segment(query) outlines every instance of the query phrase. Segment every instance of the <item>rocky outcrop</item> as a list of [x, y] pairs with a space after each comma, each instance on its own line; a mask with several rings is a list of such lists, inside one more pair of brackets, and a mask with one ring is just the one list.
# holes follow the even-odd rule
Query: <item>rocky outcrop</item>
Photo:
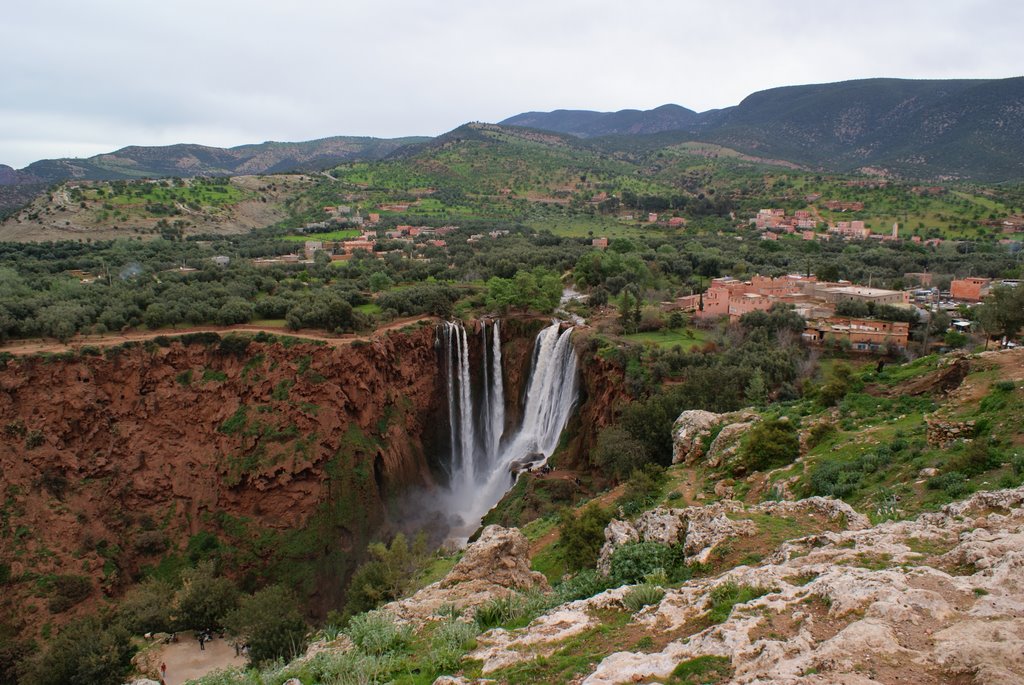
[[709, 438], [713, 428], [720, 424], [722, 415], [713, 412], [702, 410], [686, 410], [675, 421], [672, 429], [673, 439], [673, 464], [688, 462], [695, 462], [703, 456], [704, 450], [703, 440]]
[[477, 540], [467, 548], [462, 558], [441, 582], [441, 588], [450, 588], [458, 584], [478, 580], [484, 580], [506, 588], [523, 590], [535, 588], [550, 589], [543, 574], [531, 570], [529, 556], [529, 544], [525, 536], [517, 529], [509, 529], [496, 525], [490, 525], [485, 528]]
[[703, 462], [715, 468], [729, 461], [738, 451], [742, 437], [761, 417], [753, 411], [743, 411], [718, 414], [702, 410], [686, 410], [678, 417], [673, 426], [673, 464]]
[[[620, 631], [633, 642], [650, 635], [654, 649], [620, 651], [606, 656], [580, 680], [586, 685], [666, 680], [679, 663], [703, 657], [719, 657], [731, 671], [728, 684], [819, 685], [826, 683], [882, 683], [911, 682], [931, 685], [958, 682], [992, 685], [1024, 681], [1024, 486], [1020, 489], [981, 493], [915, 520], [887, 522], [874, 527], [842, 503], [822, 498], [793, 502], [765, 503], [759, 513], [781, 516], [797, 512], [846, 522], [851, 527], [788, 541], [758, 566], [738, 566], [718, 576], [691, 580], [668, 592], [660, 602], [634, 615]], [[485, 632], [471, 658], [483, 660], [483, 672], [500, 679], [503, 668], [557, 652], [575, 632], [570, 616], [591, 629], [599, 612], [622, 602], [624, 587], [554, 609], [522, 630]], [[709, 625], [708, 616], [718, 589], [726, 585], [755, 588], [753, 599], [736, 604], [723, 622]], [[674, 527], [664, 520], [684, 510], [661, 510], [650, 514], [662, 523], [644, 527], [672, 539]], [[718, 503], [701, 517], [688, 512], [686, 521], [716, 520], [719, 513], [737, 513], [738, 503]]]
[[757, 525], [746, 516], [761, 514], [783, 517], [810, 515], [850, 530], [868, 528], [870, 521], [843, 501], [822, 497], [815, 497], [797, 501], [767, 502], [748, 507], [737, 501], [726, 500], [708, 505], [675, 509], [660, 507], [643, 513], [634, 523], [618, 520], [611, 521], [605, 531], [606, 541], [600, 552], [598, 570], [606, 575], [611, 571], [611, 556], [618, 547], [626, 543], [640, 541], [671, 545], [682, 544], [686, 563], [707, 563], [716, 547], [737, 537], [757, 535]]
[[408, 598], [385, 605], [382, 609], [404, 622], [421, 623], [436, 618], [441, 607], [453, 607], [461, 612], [471, 614], [474, 609], [485, 603], [518, 590], [532, 590], [549, 591], [550, 587], [544, 575], [530, 569], [529, 544], [524, 535], [517, 529], [492, 525], [486, 527], [477, 540], [469, 545], [460, 561], [443, 579], [424, 588]]

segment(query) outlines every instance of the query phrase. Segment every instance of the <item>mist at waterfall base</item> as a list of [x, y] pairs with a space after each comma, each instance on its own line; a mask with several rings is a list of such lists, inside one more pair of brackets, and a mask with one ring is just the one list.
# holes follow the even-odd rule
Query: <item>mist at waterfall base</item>
[[560, 323], [556, 322], [540, 331], [535, 340], [530, 374], [523, 403], [522, 420], [518, 426], [506, 426], [504, 378], [500, 336], [500, 320], [480, 323], [480, 361], [475, 374], [470, 361], [470, 335], [460, 322], [446, 323], [439, 332], [439, 342], [447, 373], [447, 403], [451, 444], [448, 465], [448, 486], [439, 496], [443, 507], [453, 524], [452, 537], [467, 537], [478, 526], [481, 519], [501, 498], [515, 481], [509, 466], [527, 459], [542, 465], [556, 448], [561, 434], [577, 401], [577, 358], [571, 342], [572, 327], [562, 331]]

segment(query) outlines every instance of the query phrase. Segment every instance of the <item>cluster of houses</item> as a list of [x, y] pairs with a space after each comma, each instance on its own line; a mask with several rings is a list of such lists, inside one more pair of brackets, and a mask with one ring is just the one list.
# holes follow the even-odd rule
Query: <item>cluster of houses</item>
[[[820, 281], [814, 276], [790, 274], [778, 277], [754, 276], [748, 281], [727, 277], [713, 279], [706, 292], [682, 297], [665, 304], [666, 308], [692, 312], [697, 320], [727, 317], [733, 322], [749, 312], [770, 310], [777, 302], [789, 305], [808, 322], [802, 337], [811, 344], [841, 344], [854, 351], [875, 352], [904, 349], [907, 345], [910, 325], [905, 322], [835, 315], [840, 302], [857, 302], [916, 310], [920, 318], [927, 318], [927, 312], [915, 306], [915, 302], [931, 303], [932, 290], [924, 291], [928, 297], [918, 297], [919, 290], [908, 291], [881, 289], [843, 281], [831, 282]], [[994, 281], [988, 278], [968, 277], [951, 281], [945, 308], [955, 311], [959, 304], [973, 304], [983, 301], [994, 285], [1021, 286], [1018, 281], [1008, 280]], [[954, 327], [960, 330], [969, 329], [971, 324], [963, 320], [954, 322]], [[907, 276], [929, 276], [929, 274], [907, 274]]]
[[[853, 240], [899, 241], [899, 224], [893, 223], [890, 233], [873, 233], [862, 220], [837, 221], [828, 225], [825, 234], [817, 231], [818, 223], [809, 210], [799, 210], [791, 216], [787, 216], [784, 209], [772, 208], [760, 210], [750, 221], [757, 229], [763, 231], [762, 238], [768, 240], [776, 240], [783, 234], [794, 234], [799, 233], [804, 240], [828, 240], [832, 239]], [[825, 206], [840, 206], [852, 209], [863, 209], [863, 204], [858, 202], [826, 202]], [[925, 240], [916, 235], [911, 237], [912, 242], [936, 246], [944, 241], [937, 239]]]
[[816, 277], [792, 274], [779, 277], [755, 276], [746, 282], [732, 277], [715, 278], [705, 293], [678, 298], [671, 307], [692, 311], [697, 319], [710, 319], [728, 316], [733, 322], [749, 312], [767, 311], [779, 302], [790, 305], [808, 322], [802, 338], [813, 344], [833, 343], [847, 345], [854, 351], [875, 352], [906, 348], [909, 334], [909, 323], [835, 315], [836, 305], [847, 300], [908, 308], [912, 306], [907, 292], [868, 287], [845, 282], [834, 283], [819, 281]]

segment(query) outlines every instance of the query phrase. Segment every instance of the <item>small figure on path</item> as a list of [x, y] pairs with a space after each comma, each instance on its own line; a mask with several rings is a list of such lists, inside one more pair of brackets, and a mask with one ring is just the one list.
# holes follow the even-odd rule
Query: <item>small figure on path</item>
[[162, 662], [160, 666], [161, 678], [161, 685], [166, 685], [166, 674], [167, 668], [166, 663]]

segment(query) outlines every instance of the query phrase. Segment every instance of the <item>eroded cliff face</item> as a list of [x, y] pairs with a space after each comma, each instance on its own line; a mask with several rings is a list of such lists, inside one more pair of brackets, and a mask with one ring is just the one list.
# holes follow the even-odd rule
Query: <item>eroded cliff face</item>
[[[32, 623], [59, 622], [104, 596], [115, 595], [147, 566], [171, 567], [189, 555], [215, 554], [242, 580], [286, 580], [307, 591], [320, 611], [339, 604], [345, 579], [371, 536], [384, 521], [389, 503], [411, 487], [433, 487], [423, 437], [442, 411], [443, 386], [435, 360], [433, 327], [427, 326], [408, 334], [394, 333], [339, 349], [311, 344], [251, 343], [241, 352], [215, 344], [141, 348], [67, 360], [22, 359], [10, 362], [0, 373], [0, 467], [3, 472], [0, 561], [11, 569], [5, 593], [12, 613], [38, 616]], [[54, 574], [86, 577], [92, 590], [80, 606], [53, 614]]]

